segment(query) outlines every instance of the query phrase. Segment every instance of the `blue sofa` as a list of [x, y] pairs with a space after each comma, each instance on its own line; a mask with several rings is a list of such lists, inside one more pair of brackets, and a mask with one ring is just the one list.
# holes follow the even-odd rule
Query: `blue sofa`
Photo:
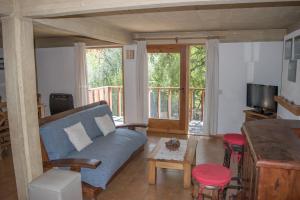
[[[142, 124], [124, 125], [117, 127], [116, 131], [105, 136], [103, 134], [96, 124], [94, 118], [100, 116], [107, 114], [112, 117], [111, 110], [107, 104], [97, 105], [75, 111], [67, 111], [66, 114], [58, 114], [58, 117], [53, 116], [49, 117], [56, 120], [43, 120], [46, 121], [51, 121], [40, 126], [40, 133], [44, 150], [46, 151], [47, 157], [45, 162], [47, 166], [70, 167], [73, 169], [80, 171], [83, 182], [95, 188], [105, 189], [108, 183], [112, 177], [118, 170], [137, 150], [141, 149], [148, 139], [145, 134], [133, 130], [133, 127], [146, 127]], [[81, 122], [90, 138], [94, 142], [79, 152], [75, 148], [68, 138], [63, 129], [79, 122]]]

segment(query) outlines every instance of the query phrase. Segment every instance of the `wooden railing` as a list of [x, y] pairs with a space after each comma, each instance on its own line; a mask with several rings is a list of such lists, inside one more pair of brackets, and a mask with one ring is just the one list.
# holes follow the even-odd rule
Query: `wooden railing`
[[[150, 87], [148, 93], [149, 91], [149, 116], [157, 118], [166, 118], [171, 119], [178, 118], [179, 112], [179, 87]], [[123, 90], [122, 86], [103, 86], [105, 87], [91, 88], [88, 91], [89, 104], [101, 100], [106, 100], [112, 111], [115, 116], [123, 116], [123, 108], [122, 110], [123, 102]], [[201, 88], [189, 88], [189, 120], [198, 120], [203, 121], [204, 105], [205, 89]]]
[[123, 104], [123, 87], [121, 86], [104, 86], [102, 87], [92, 88], [88, 89], [88, 99], [89, 103], [93, 103], [98, 101], [103, 100], [107, 101], [108, 104], [113, 113], [113, 115], [118, 116], [123, 116], [123, 108], [122, 110]]

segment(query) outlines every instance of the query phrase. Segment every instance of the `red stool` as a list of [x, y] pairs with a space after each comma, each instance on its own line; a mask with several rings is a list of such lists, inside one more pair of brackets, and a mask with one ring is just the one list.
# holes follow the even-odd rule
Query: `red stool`
[[224, 135], [224, 144], [225, 150], [224, 161], [223, 166], [230, 168], [230, 164], [231, 158], [233, 155], [233, 160], [237, 160], [238, 164], [238, 179], [242, 178], [241, 177], [241, 171], [243, 159], [244, 152], [244, 148], [245, 140], [244, 136], [238, 133], [229, 133]]
[[217, 164], [200, 164], [202, 165], [197, 165], [192, 171], [192, 176], [195, 181], [198, 182], [199, 186], [198, 195], [198, 199], [204, 199], [203, 190], [206, 189], [210, 190], [214, 190], [213, 192], [218, 195], [213, 195], [213, 199], [219, 199], [220, 193], [221, 191], [222, 197], [220, 198], [225, 199], [226, 197], [226, 187], [229, 183], [231, 179], [231, 171], [227, 168], [221, 165]]

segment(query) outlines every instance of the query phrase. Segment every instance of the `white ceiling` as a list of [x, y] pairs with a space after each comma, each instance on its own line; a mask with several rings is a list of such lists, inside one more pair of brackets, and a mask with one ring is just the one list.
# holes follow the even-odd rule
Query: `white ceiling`
[[[95, 14], [94, 16], [81, 16], [88, 20], [94, 21], [99, 24], [99, 27], [102, 27], [103, 23], [119, 29], [133, 33], [174, 32], [195, 31], [223, 31], [246, 30], [286, 29], [292, 27], [296, 24], [300, 24], [300, 6], [289, 6], [275, 7], [261, 7], [243, 8], [209, 9], [177, 11], [151, 11], [139, 12], [113, 13], [110, 15]], [[67, 37], [79, 38], [77, 34], [60, 29], [56, 29], [51, 27], [38, 24], [34, 24], [34, 32], [36, 38], [51, 38], [51, 43], [55, 38], [59, 38], [61, 45], [65, 39]], [[0, 40], [1, 38], [1, 25], [0, 27]], [[102, 41], [105, 45], [110, 43]], [[74, 42], [71, 39], [69, 43]], [[267, 39], [267, 36], [262, 37]]]
[[219, 9], [211, 10], [196, 10], [184, 11], [162, 12], [147, 13], [125, 14], [106, 16], [91, 17], [90, 19], [93, 20], [105, 22], [116, 26], [130, 32], [151, 32], [174, 31], [194, 31], [229, 30], [269, 29], [276, 29], [287, 28], [300, 21], [300, 7], [297, 6], [293, 7], [274, 7], [252, 8]]

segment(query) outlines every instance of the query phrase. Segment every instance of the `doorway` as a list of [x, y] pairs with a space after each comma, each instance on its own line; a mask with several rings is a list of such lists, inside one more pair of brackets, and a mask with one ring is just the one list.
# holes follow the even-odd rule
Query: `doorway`
[[94, 48], [86, 49], [87, 70], [88, 90], [88, 104], [93, 103], [102, 100], [106, 100], [112, 112], [114, 121], [116, 125], [122, 124], [124, 123], [123, 94], [123, 49], [120, 47], [111, 47], [109, 48]]
[[204, 127], [203, 129], [204, 122], [204, 102], [205, 98], [206, 68], [207, 70], [206, 63], [206, 50], [205, 45], [190, 45], [189, 48], [189, 134], [204, 134]]
[[187, 80], [187, 67], [188, 69], [187, 56], [188, 53], [186, 45], [148, 45], [147, 49], [148, 53], [148, 70], [149, 102], [149, 116], [148, 131], [151, 132], [183, 134], [187, 134], [188, 125], [187, 124], [187, 108], [188, 110], [187, 101], [187, 91], [188, 87]]
[[149, 126], [148, 131], [151, 132], [167, 133], [190, 134], [203, 134], [204, 109], [205, 87], [206, 61], [206, 50], [204, 45], [148, 45], [147, 49], [148, 53], [148, 75], [149, 109]]

